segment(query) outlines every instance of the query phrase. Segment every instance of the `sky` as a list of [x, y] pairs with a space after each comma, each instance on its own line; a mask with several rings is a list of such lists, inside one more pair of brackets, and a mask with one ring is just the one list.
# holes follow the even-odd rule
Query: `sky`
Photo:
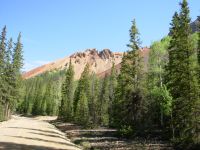
[[[107, 47], [113, 51], [118, 51], [122, 52], [127, 50], [126, 46], [129, 42], [129, 30], [131, 26], [131, 22], [135, 17], [140, 34], [140, 38], [142, 42], [142, 46], [150, 46], [152, 42], [160, 39], [168, 34], [171, 20], [174, 12], [180, 10], [179, 4], [180, 0], [1, 0], [0, 19], [0, 30], [6, 25], [7, 27], [7, 38], [13, 37], [15, 41], [20, 31], [22, 34], [22, 39], [24, 55], [24, 66], [23, 70], [27, 71], [35, 67], [70, 55], [78, 51], [83, 51], [89, 48], [97, 48], [99, 51]], [[200, 13], [200, 0], [188, 0], [190, 9], [190, 15], [193, 22]]]

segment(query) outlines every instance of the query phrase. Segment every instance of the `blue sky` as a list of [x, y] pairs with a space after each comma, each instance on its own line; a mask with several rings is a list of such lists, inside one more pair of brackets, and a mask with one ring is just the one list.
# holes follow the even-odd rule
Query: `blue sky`
[[[153, 41], [158, 40], [167, 34], [169, 30], [169, 25], [174, 12], [179, 10], [180, 8], [178, 4], [181, 0], [1, 0], [0, 19], [0, 28], [2, 29], [4, 25], [7, 25], [8, 37], [12, 37], [16, 39], [17, 36], [20, 31], [22, 32], [22, 39], [24, 47], [24, 55], [25, 63], [24, 70], [28, 70], [32, 68], [40, 65], [69, 55], [77, 51], [82, 51], [88, 48], [96, 48], [100, 50], [107, 47], [113, 51], [123, 51], [127, 50], [126, 45], [129, 41], [129, 29], [131, 25], [131, 21], [135, 18], [141, 35], [142, 46], [149, 46]], [[191, 12], [191, 16], [192, 20], [196, 19], [196, 15], [200, 15], [200, 0], [188, 0]]]

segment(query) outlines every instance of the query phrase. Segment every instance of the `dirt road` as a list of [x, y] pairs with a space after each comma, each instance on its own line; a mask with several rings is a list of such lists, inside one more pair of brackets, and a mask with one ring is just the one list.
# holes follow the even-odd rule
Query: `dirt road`
[[13, 116], [11, 120], [4, 122], [0, 123], [0, 149], [7, 150], [54, 150], [58, 149], [69, 150], [77, 150], [81, 149], [69, 141], [70, 140], [65, 137], [64, 133], [63, 133], [58, 130], [52, 125], [47, 122], [56, 118], [54, 117], [42, 117], [30, 118], [17, 116]]

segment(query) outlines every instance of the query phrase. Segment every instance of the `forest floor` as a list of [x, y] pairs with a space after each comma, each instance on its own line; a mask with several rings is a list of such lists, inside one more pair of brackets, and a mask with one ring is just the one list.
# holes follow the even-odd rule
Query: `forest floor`
[[69, 150], [78, 150], [81, 148], [73, 144], [67, 137], [66, 139], [65, 133], [63, 133], [57, 129], [56, 130], [55, 126], [49, 123], [48, 122], [57, 118], [55, 117], [29, 117], [13, 116], [11, 117], [13, 118], [8, 121], [2, 122], [0, 122], [0, 149], [7, 150], [54, 150], [58, 149]]
[[72, 142], [81, 146], [86, 150], [171, 150], [173, 149], [171, 145], [167, 141], [163, 141], [157, 138], [143, 139], [145, 138], [126, 139], [118, 136], [118, 134], [117, 130], [108, 128], [102, 128], [104, 127], [93, 129], [85, 129], [80, 126], [70, 123], [60, 122], [57, 120], [50, 122], [63, 132], [67, 134], [66, 135]]

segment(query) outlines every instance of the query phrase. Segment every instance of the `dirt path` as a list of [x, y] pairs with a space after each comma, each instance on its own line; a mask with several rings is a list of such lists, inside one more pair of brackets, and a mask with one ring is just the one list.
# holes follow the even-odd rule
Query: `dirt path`
[[4, 122], [0, 123], [0, 149], [11, 150], [53, 150], [57, 149], [72, 150], [79, 150], [79, 148], [67, 139], [64, 134], [58, 130], [52, 125], [47, 122], [48, 121], [55, 119], [55, 117], [44, 117], [30, 118], [17, 116], [13, 116], [11, 120]]

